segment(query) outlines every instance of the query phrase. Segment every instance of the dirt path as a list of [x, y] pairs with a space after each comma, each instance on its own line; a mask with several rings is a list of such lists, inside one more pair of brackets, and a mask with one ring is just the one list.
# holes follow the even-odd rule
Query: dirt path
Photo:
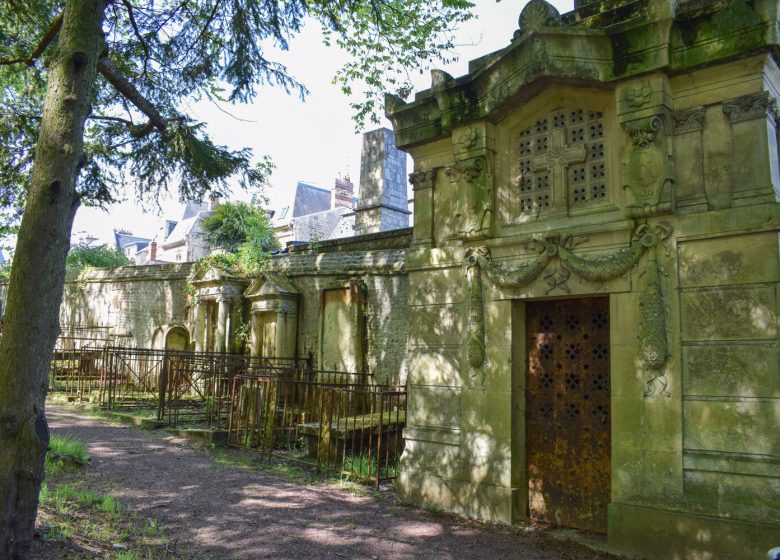
[[175, 544], [177, 553], [200, 559], [319, 559], [330, 558], [365, 559], [478, 559], [521, 558], [525, 560], [551, 560], [556, 559], [601, 560], [614, 557], [568, 542], [555, 540], [537, 530], [481, 524], [460, 518], [401, 506], [391, 499], [354, 495], [330, 484], [305, 485], [268, 473], [215, 462], [212, 452], [169, 437], [164, 433], [113, 425], [54, 406], [47, 407], [51, 430], [80, 438], [87, 443], [93, 462], [84, 475], [90, 488], [117, 497], [144, 517], [155, 519]]

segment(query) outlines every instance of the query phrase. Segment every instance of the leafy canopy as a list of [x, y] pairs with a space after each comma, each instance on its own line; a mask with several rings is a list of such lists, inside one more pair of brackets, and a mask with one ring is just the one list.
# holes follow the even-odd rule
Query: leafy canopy
[[[362, 89], [354, 104], [358, 124], [376, 117], [384, 91], [391, 91], [405, 98], [412, 91], [408, 73], [425, 68], [431, 58], [446, 59], [453, 44], [452, 29], [470, 16], [471, 2], [460, 0], [107, 0], [104, 23], [105, 47], [93, 93], [92, 110], [85, 133], [85, 156], [78, 191], [85, 204], [102, 205], [117, 199], [121, 184], [134, 184], [140, 199], [153, 200], [162, 192], [176, 186], [181, 198], [199, 200], [210, 190], [229, 191], [228, 187], [262, 188], [273, 168], [267, 157], [257, 162], [248, 149], [233, 150], [212, 143], [203, 126], [186, 115], [191, 102], [206, 99], [219, 103], [254, 101], [261, 86], [279, 87], [302, 98], [308, 93], [304, 85], [271, 57], [272, 47], [287, 49], [292, 39], [308, 21], [323, 27], [326, 44], [335, 43], [352, 57], [333, 79], [350, 95], [355, 83]], [[24, 204], [47, 80], [46, 57], [53, 53], [64, 3], [75, 0], [0, 0], [0, 148], [0, 234], [17, 222]]]
[[103, 246], [97, 247], [90, 247], [79, 245], [71, 249], [66, 258], [66, 269], [69, 271], [80, 271], [88, 267], [103, 268], [110, 268], [129, 265], [132, 263], [125, 254], [115, 248]]
[[[220, 204], [202, 221], [203, 237], [211, 247], [222, 249], [226, 255], [221, 266], [229, 267], [231, 272], [238, 272], [253, 275], [266, 268], [270, 250], [278, 248], [278, 243], [270, 224], [267, 213], [261, 208], [253, 204], [239, 201]], [[218, 267], [222, 261], [207, 261]]]
[[253, 204], [239, 201], [219, 204], [215, 209], [202, 220], [203, 237], [211, 247], [222, 249], [227, 252], [236, 253], [244, 243], [250, 242], [259, 246], [266, 251], [276, 247], [277, 243], [266, 212]]

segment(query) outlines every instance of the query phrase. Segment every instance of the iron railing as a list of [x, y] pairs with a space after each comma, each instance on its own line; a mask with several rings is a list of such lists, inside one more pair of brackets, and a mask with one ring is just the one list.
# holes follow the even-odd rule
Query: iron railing
[[403, 431], [406, 419], [406, 388], [374, 385], [326, 383], [265, 376], [238, 376], [232, 379], [231, 407], [228, 423], [229, 442], [233, 445], [260, 451], [270, 459], [274, 455], [313, 466], [326, 475], [333, 473], [378, 484], [396, 477], [398, 459], [403, 449]]
[[295, 378], [311, 374], [311, 360], [292, 358], [277, 358], [223, 353], [106, 347], [101, 382], [100, 403], [110, 409], [146, 409], [160, 421], [175, 426], [186, 422], [204, 424], [212, 428], [220, 428], [225, 426], [229, 404], [231, 381], [234, 376], [248, 373]]

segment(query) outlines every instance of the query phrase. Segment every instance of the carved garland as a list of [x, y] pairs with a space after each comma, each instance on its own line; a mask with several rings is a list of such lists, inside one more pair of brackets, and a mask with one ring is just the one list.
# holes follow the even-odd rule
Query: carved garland
[[[565, 284], [571, 272], [588, 281], [602, 282], [623, 276], [634, 267], [645, 253], [661, 244], [665, 246], [674, 231], [670, 223], [662, 222], [653, 228], [643, 223], [635, 229], [630, 247], [592, 258], [586, 258], [574, 254], [571, 248], [584, 239], [571, 236], [562, 237], [550, 237], [542, 241], [532, 239], [531, 244], [541, 245], [542, 249], [538, 255], [522, 265], [510, 267], [503, 263], [492, 261], [489, 250], [485, 247], [470, 250], [467, 254], [465, 264], [469, 287], [466, 352], [469, 365], [475, 371], [483, 366], [486, 355], [482, 271], [494, 286], [505, 288], [521, 288], [536, 280], [557, 255], [562, 264], [561, 269], [544, 277], [553, 290], [557, 287], [569, 292]], [[647, 265], [647, 285], [640, 295], [640, 318], [639, 333], [641, 357], [644, 366], [650, 373], [645, 396], [661, 395], [669, 396], [664, 368], [669, 356], [667, 341], [665, 312], [657, 262], [654, 256]]]

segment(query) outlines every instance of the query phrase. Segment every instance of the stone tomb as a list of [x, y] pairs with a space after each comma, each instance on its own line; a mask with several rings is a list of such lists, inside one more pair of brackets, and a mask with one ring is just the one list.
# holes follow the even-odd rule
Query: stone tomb
[[777, 42], [777, 2], [643, 1], [575, 2], [575, 11], [562, 15], [543, 0], [531, 0], [520, 13], [519, 28], [505, 49], [470, 62], [468, 75], [456, 79], [434, 70], [432, 86], [408, 103], [388, 95], [386, 106], [398, 147], [412, 154], [415, 208], [412, 246], [405, 257], [409, 278], [409, 407], [399, 487], [405, 501], [504, 522], [532, 519], [607, 533], [610, 544], [645, 558], [760, 558], [780, 540], [780, 377], [777, 334], [778, 258]]

